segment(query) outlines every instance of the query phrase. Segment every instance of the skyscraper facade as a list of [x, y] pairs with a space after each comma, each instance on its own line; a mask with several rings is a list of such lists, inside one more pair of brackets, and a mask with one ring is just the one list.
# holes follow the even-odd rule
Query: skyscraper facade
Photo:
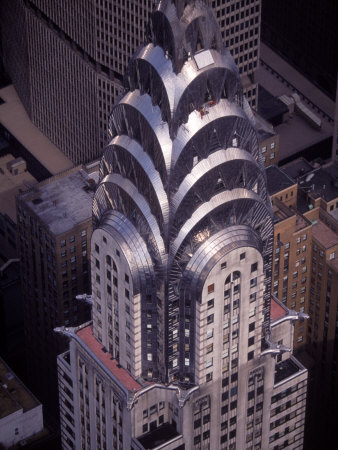
[[93, 321], [78, 327], [60, 327], [56, 330], [70, 338], [70, 350], [58, 357], [63, 448], [185, 449], [196, 448], [302, 448], [307, 380], [307, 370], [292, 356], [293, 322], [299, 315], [288, 310], [271, 292], [273, 233], [273, 215], [266, 187], [266, 180], [251, 109], [243, 93], [238, 70], [230, 53], [222, 44], [221, 34], [212, 10], [202, 1], [167, 1], [161, 2], [151, 16], [147, 43], [132, 57], [125, 76], [126, 92], [113, 109], [109, 122], [110, 139], [101, 160], [99, 184], [93, 202], [94, 229], [91, 242], [92, 309]]
[[20, 193], [17, 198], [17, 222], [18, 250], [20, 261], [21, 282], [28, 384], [40, 401], [52, 412], [58, 411], [56, 356], [66, 348], [66, 341], [52, 331], [57, 325], [79, 325], [90, 317], [90, 311], [87, 305], [75, 299], [76, 295], [90, 291], [90, 268], [89, 264], [90, 248], [90, 237], [92, 232], [91, 205], [94, 194], [93, 185], [97, 167], [79, 166], [33, 186], [32, 188]]
[[[33, 123], [76, 164], [87, 162], [99, 156], [108, 136], [107, 129], [108, 118], [115, 100], [121, 92], [123, 74], [133, 53], [145, 41], [145, 26], [154, 5], [152, 0], [127, 1], [123, 0], [74, 0], [70, 2], [66, 0], [2, 0], [0, 8], [1, 27], [3, 36], [4, 65]], [[257, 102], [256, 72], [258, 68], [260, 21], [260, 0], [209, 1], [216, 14], [226, 46], [231, 50], [242, 75], [242, 80], [249, 103], [255, 107]]]
[[[336, 94], [338, 63], [336, 55], [338, 42], [336, 33], [338, 12], [338, 4], [334, 1], [327, 1], [322, 5], [316, 1], [298, 0], [277, 0], [273, 2], [266, 0], [262, 0], [262, 37], [265, 42], [279, 53], [329, 96], [334, 101]], [[312, 33], [315, 28], [317, 33]], [[302, 17], [301, 22], [298, 17]]]

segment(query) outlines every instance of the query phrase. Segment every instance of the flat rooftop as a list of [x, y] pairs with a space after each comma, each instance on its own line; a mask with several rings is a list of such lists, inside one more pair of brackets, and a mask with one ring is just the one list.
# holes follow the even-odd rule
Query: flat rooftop
[[326, 225], [321, 221], [319, 219], [318, 222], [312, 226], [312, 235], [314, 239], [326, 249], [330, 249], [332, 247], [336, 245], [338, 245], [338, 236]]
[[75, 225], [83, 222], [90, 218], [92, 214], [92, 202], [94, 194], [95, 183], [89, 180], [98, 181], [98, 174], [97, 170], [87, 173], [82, 166], [79, 166], [40, 183], [30, 190], [22, 194], [20, 198], [39, 217], [41, 221], [55, 236], [66, 232], [72, 229]]
[[283, 171], [291, 178], [298, 182], [299, 189], [301, 189], [313, 198], [321, 197], [327, 202], [328, 202], [338, 197], [338, 164], [331, 164], [327, 166], [321, 166], [315, 167], [310, 165], [307, 161], [302, 158], [300, 158], [281, 167]]
[[266, 120], [271, 123], [275, 126], [279, 124], [281, 119], [284, 114], [288, 113], [288, 108], [283, 102], [273, 95], [266, 89], [263, 86], [259, 85], [258, 88], [259, 103], [258, 104], [258, 113]]
[[[277, 53], [273, 51], [270, 47], [261, 41], [260, 46], [260, 58], [266, 63], [284, 79], [288, 80], [287, 81], [328, 115], [334, 119], [335, 103], [331, 98], [326, 95], [317, 87], [309, 81], [309, 79], [304, 76]], [[280, 85], [273, 83], [274, 88], [277, 89], [278, 85], [282, 89]], [[283, 94], [278, 92], [275, 95], [279, 96]]]
[[334, 103], [331, 99], [324, 94], [265, 44], [261, 42], [260, 55], [263, 64], [260, 64], [257, 80], [259, 84], [277, 98], [283, 95], [289, 96], [293, 93], [299, 92], [303, 96], [301, 99], [305, 106], [309, 108], [312, 112], [322, 120], [322, 126], [320, 130], [313, 127], [302, 117], [298, 113], [294, 113], [287, 122], [278, 125], [275, 129], [280, 136], [279, 145], [279, 161], [283, 160], [304, 150], [332, 136], [333, 132], [333, 121], [335, 108]]
[[282, 166], [281, 168], [283, 171], [285, 173], [291, 178], [296, 181], [301, 177], [306, 174], [307, 174], [312, 171], [313, 171], [314, 167], [304, 158], [302, 157], [297, 159]]
[[0, 89], [0, 97], [3, 101], [0, 105], [0, 123], [53, 175], [70, 168], [73, 167], [72, 161], [65, 156], [45, 135], [41, 133], [35, 125], [30, 120], [12, 84], [4, 88]]
[[299, 178], [299, 187], [303, 189], [307, 189], [312, 198], [316, 198], [321, 197], [327, 202], [328, 202], [338, 197], [338, 166], [336, 166], [336, 172], [337, 174], [335, 178], [332, 175], [332, 170], [330, 173], [326, 168], [322, 168], [314, 169], [309, 175], [304, 175]]
[[287, 174], [275, 165], [272, 165], [266, 168], [267, 186], [268, 192], [270, 196], [275, 194], [296, 184], [296, 182], [290, 178]]
[[117, 379], [127, 390], [132, 391], [137, 391], [141, 389], [142, 385], [137, 381], [123, 368], [119, 365], [117, 360], [113, 359], [112, 355], [97, 341], [93, 334], [92, 324], [86, 327], [81, 329], [77, 332], [77, 335], [94, 355], [101, 361], [104, 365]]
[[25, 412], [36, 407], [41, 404], [33, 395], [20, 380], [11, 370], [4, 361], [0, 357], [0, 419], [6, 417], [15, 412], [22, 409]]
[[14, 175], [7, 169], [7, 164], [15, 159], [14, 155], [8, 154], [0, 158], [0, 213], [7, 214], [16, 224], [16, 207], [15, 196], [22, 190], [27, 190], [27, 188], [36, 184], [36, 180], [28, 171]]
[[146, 449], [152, 449], [157, 447], [161, 445], [179, 435], [175, 428], [172, 424], [166, 423], [152, 431], [149, 432], [138, 438], [138, 440], [142, 445]]
[[274, 379], [275, 384], [276, 384], [294, 375], [298, 372], [299, 372], [304, 369], [297, 363], [297, 362], [294, 358], [290, 357], [290, 358], [279, 363], [275, 365], [275, 381]]

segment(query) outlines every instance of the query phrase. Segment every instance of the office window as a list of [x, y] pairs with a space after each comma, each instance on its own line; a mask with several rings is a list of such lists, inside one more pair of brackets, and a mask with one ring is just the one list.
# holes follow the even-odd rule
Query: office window
[[207, 308], [209, 309], [213, 307], [214, 305], [214, 299], [210, 299], [212, 300], [208, 300], [207, 304]]
[[206, 382], [210, 382], [213, 378], [213, 373], [211, 372], [212, 373], [207, 373], [206, 376]]
[[213, 350], [213, 343], [209, 344], [208, 344], [206, 348], [206, 353], [211, 353]]
[[250, 288], [252, 288], [256, 286], [257, 286], [257, 277], [256, 277], [252, 279], [250, 279]]
[[256, 293], [257, 295], [256, 291], [255, 293], [250, 294], [250, 302], [254, 302], [256, 299]]
[[210, 324], [214, 322], [214, 314], [211, 314], [207, 316], [207, 324]]

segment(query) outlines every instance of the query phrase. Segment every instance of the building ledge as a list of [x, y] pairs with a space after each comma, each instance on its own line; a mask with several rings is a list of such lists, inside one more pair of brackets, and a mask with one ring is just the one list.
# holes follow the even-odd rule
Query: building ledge
[[105, 350], [101, 343], [97, 341], [93, 334], [92, 324], [88, 326], [80, 329], [76, 334], [77, 336], [82, 342], [96, 357], [116, 378], [128, 391], [137, 391], [143, 387], [140, 383], [135, 380], [125, 369], [120, 366], [117, 360], [113, 358], [111, 354]]

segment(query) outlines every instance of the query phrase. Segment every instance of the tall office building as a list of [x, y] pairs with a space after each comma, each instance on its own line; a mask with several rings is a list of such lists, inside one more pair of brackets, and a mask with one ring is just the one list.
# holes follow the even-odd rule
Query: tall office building
[[[115, 100], [122, 89], [122, 76], [133, 53], [144, 42], [146, 25], [154, 4], [152, 0], [127, 1], [123, 0], [57, 0], [2, 0], [0, 8], [0, 16], [3, 39], [4, 65], [33, 123], [76, 164], [87, 162], [101, 155], [108, 136], [107, 131], [108, 118]], [[260, 21], [260, 0], [218, 0], [209, 2], [216, 12], [226, 46], [231, 50], [242, 75], [242, 83], [250, 103], [255, 107], [257, 102], [256, 72], [258, 68]]]
[[67, 343], [52, 331], [57, 325], [77, 325], [90, 318], [89, 307], [75, 299], [76, 295], [89, 291], [90, 277], [89, 255], [90, 238], [92, 231], [91, 206], [94, 193], [93, 186], [96, 168], [87, 168], [79, 166], [35, 185], [30, 189], [23, 192], [17, 197], [17, 223], [18, 249], [20, 260], [21, 281], [27, 367], [29, 386], [43, 404], [53, 410], [58, 411], [57, 378], [56, 361], [57, 354], [65, 350]]
[[271, 275], [273, 236], [273, 216], [267, 192], [265, 174], [251, 111], [243, 92], [238, 71], [229, 51], [225, 48], [212, 10], [200, 1], [168, 1], [162, 1], [150, 18], [148, 41], [132, 58], [124, 79], [128, 90], [113, 110], [109, 123], [110, 139], [101, 161], [100, 180], [93, 202], [94, 229], [91, 244], [93, 321], [78, 327], [60, 327], [56, 330], [70, 338], [70, 350], [58, 357], [62, 441], [64, 448], [184, 449], [199, 448], [302, 448], [307, 378], [307, 370], [292, 356], [293, 322], [298, 318], [271, 294]]
[[302, 0], [262, 0], [262, 39], [315, 84], [334, 100], [336, 96], [336, 89], [338, 65], [337, 52], [338, 41], [337, 32], [338, 2], [329, 0], [322, 3], [314, 1]]

